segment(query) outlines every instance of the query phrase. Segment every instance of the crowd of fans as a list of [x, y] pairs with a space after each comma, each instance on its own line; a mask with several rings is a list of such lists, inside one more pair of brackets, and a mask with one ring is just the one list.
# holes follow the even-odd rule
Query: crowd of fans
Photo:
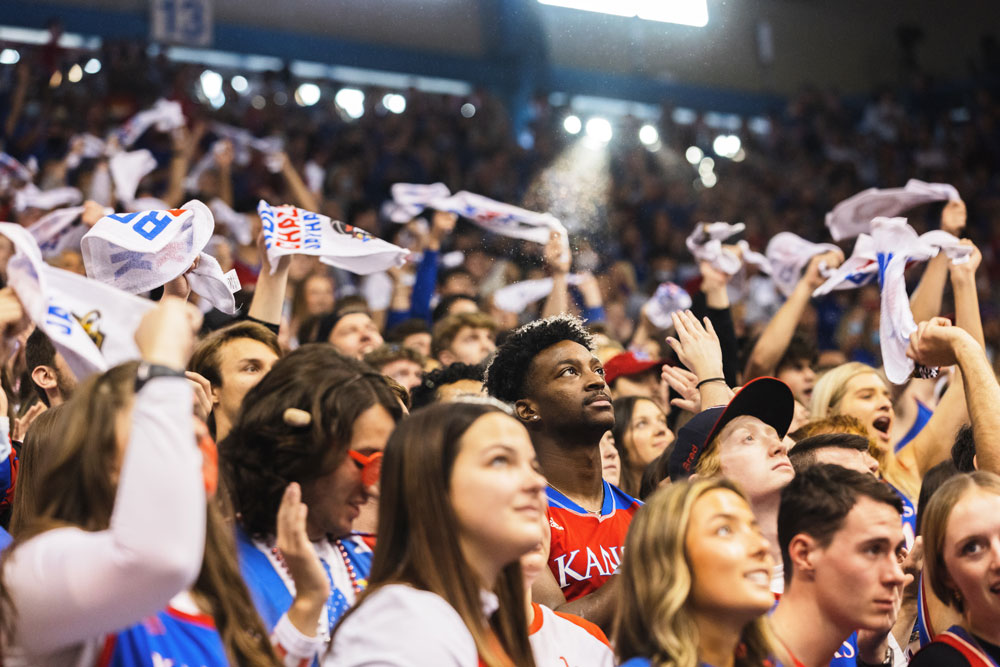
[[[527, 138], [514, 136], [504, 107], [486, 91], [462, 98], [409, 91], [403, 114], [385, 109], [372, 89], [362, 116], [353, 119], [331, 101], [300, 107], [289, 72], [262, 73], [238, 92], [224, 79], [221, 101], [207, 99], [198, 66], [174, 63], [133, 43], [106, 43], [98, 54], [64, 50], [53, 41], [0, 68], [3, 153], [0, 217], [27, 229], [52, 211], [38, 194], [72, 186], [86, 199], [73, 225], [95, 230], [111, 208], [175, 210], [190, 199], [214, 204], [215, 234], [205, 252], [239, 279], [235, 316], [218, 310], [196, 287], [198, 263], [155, 288], [134, 333], [138, 359], [83, 376], [64, 342], [49, 336], [17, 278], [27, 251], [17, 233], [0, 229], [0, 323], [4, 336], [0, 479], [7, 541], [0, 571], [0, 656], [9, 665], [478, 665], [655, 666], [994, 665], [1000, 660], [1000, 388], [991, 362], [1000, 346], [1000, 318], [990, 285], [1000, 269], [993, 229], [1000, 224], [1000, 107], [988, 78], [966, 96], [923, 83], [904, 94], [880, 92], [858, 106], [833, 94], [805, 91], [760, 127], [743, 124], [738, 159], [718, 158], [708, 181], [685, 158], [691, 145], [708, 153], [717, 132], [703, 118], [682, 125], [665, 109], [656, 147], [643, 146], [625, 118], [621, 140], [591, 150], [607, 173], [578, 207], [561, 200], [571, 251], [556, 232], [545, 245], [492, 234], [451, 212], [432, 209], [402, 225], [389, 220], [391, 185], [439, 182], [511, 204], [538, 203], [539, 183], [580, 140], [562, 131], [563, 110], [537, 99]], [[899, 186], [910, 178], [955, 185], [963, 199], [912, 211], [911, 225], [966, 237], [967, 262], [952, 262], [944, 252], [907, 274], [916, 327], [905, 354], [919, 365], [913, 380], [894, 386], [882, 371], [879, 282], [812, 300], [812, 293], [851, 252], [849, 240], [810, 258], [787, 299], [750, 262], [734, 275], [691, 255], [685, 241], [703, 221], [744, 221], [750, 248], [762, 249], [778, 231], [826, 241], [825, 212], [863, 188]], [[411, 251], [405, 264], [360, 276], [306, 254], [270, 255], [256, 204], [261, 199], [326, 215]], [[162, 98], [179, 102], [185, 120], [170, 131], [148, 128], [128, 150], [147, 149], [157, 163], [130, 195], [108, 174], [115, 138], [94, 153], [87, 147]], [[46, 256], [53, 266], [93, 278], [93, 259], [72, 244]], [[670, 281], [687, 287], [692, 303], [655, 318], [656, 288]], [[515, 308], [497, 295], [502, 288], [546, 277], [545, 289]], [[109, 341], [89, 314], [74, 316], [106, 357]], [[100, 71], [81, 73], [90, 58], [100, 59]]]

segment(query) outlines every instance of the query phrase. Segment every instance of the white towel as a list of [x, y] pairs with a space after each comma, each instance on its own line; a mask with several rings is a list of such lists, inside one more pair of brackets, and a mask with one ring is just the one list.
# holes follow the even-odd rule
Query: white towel
[[57, 208], [77, 205], [83, 201], [82, 193], [78, 189], [71, 187], [59, 187], [47, 190], [42, 190], [32, 183], [29, 183], [15, 193], [13, 206], [16, 211], [21, 212], [29, 208], [34, 208], [46, 211]]
[[251, 149], [260, 152], [266, 156], [283, 150], [284, 143], [282, 139], [276, 136], [261, 138], [254, 137], [248, 130], [221, 123], [216, 122], [211, 124], [210, 129], [217, 136], [228, 139], [232, 142], [234, 151], [234, 161], [237, 165], [244, 166], [250, 161]]
[[391, 187], [392, 201], [383, 206], [383, 211], [391, 221], [398, 223], [406, 223], [415, 218], [434, 201], [443, 200], [450, 196], [450, 191], [444, 183], [422, 184], [396, 183]]
[[134, 333], [143, 315], [154, 306], [152, 302], [126, 293], [108, 285], [45, 264], [32, 236], [20, 226], [8, 223], [0, 223], [0, 232], [14, 243], [15, 253], [8, 263], [8, 282], [17, 294], [29, 318], [48, 335], [79, 381], [92, 373], [106, 370], [112, 366], [139, 357], [139, 352], [134, 340]]
[[122, 149], [128, 148], [137, 140], [151, 127], [155, 125], [158, 132], [169, 132], [185, 125], [185, 120], [181, 106], [178, 102], [159, 99], [151, 108], [137, 113], [129, 119], [119, 128], [114, 132]]
[[738, 254], [729, 249], [723, 247], [722, 241], [742, 232], [745, 228], [745, 223], [736, 223], [717, 222], [713, 223], [698, 223], [694, 230], [686, 239], [686, 247], [698, 261], [706, 261], [714, 268], [729, 275], [735, 275], [742, 266], [742, 261]]
[[499, 235], [526, 240], [546, 245], [553, 230], [559, 233], [564, 241], [564, 246], [568, 254], [568, 234], [560, 221], [549, 213], [538, 213], [490, 199], [464, 190], [449, 196], [448, 187], [441, 183], [426, 185], [398, 183], [392, 186], [392, 195], [395, 206], [388, 209], [389, 218], [398, 223], [409, 222], [426, 208], [450, 212], [469, 220], [478, 226]]
[[[553, 288], [553, 278], [545, 278], [522, 281], [505, 286], [496, 290], [493, 294], [493, 305], [502, 310], [513, 313], [521, 313], [534, 303], [548, 296]], [[569, 274], [568, 283], [572, 285], [579, 285], [585, 277], [578, 274]]]
[[[88, 230], [87, 226], [81, 221], [80, 217], [84, 210], [83, 206], [53, 210], [28, 227], [28, 231], [38, 244], [44, 259], [57, 257], [65, 250], [74, 250], [79, 251], [82, 239]], [[111, 214], [113, 210], [108, 208], [104, 214]]]
[[[780, 232], [770, 240], [766, 249], [766, 254], [771, 266], [771, 277], [780, 292], [786, 297], [790, 295], [801, 277], [803, 271], [813, 256], [827, 252], [840, 250], [835, 245], [826, 243], [814, 243], [806, 240], [790, 232]], [[821, 274], [828, 277], [833, 271], [824, 266], [821, 270]]]
[[838, 241], [851, 238], [869, 231], [873, 218], [896, 216], [914, 207], [925, 203], [948, 200], [953, 201], [961, 200], [958, 192], [952, 185], [936, 183], [928, 183], [912, 178], [903, 188], [890, 188], [884, 189], [870, 188], [839, 203], [826, 216], [825, 223], [834, 239]]
[[877, 276], [881, 295], [880, 330], [880, 345], [887, 378], [895, 384], [904, 384], [914, 371], [914, 362], [905, 355], [910, 337], [917, 329], [910, 307], [906, 288], [904, 272], [908, 262], [926, 261], [935, 256], [943, 247], [955, 263], [967, 262], [973, 247], [960, 245], [956, 238], [945, 232], [932, 232], [919, 236], [904, 218], [877, 217], [872, 221], [871, 234], [859, 234], [853, 253], [813, 295], [819, 296], [835, 289], [850, 289], [866, 283]]
[[[191, 200], [178, 210], [154, 210], [105, 216], [82, 238], [81, 249], [88, 276], [134, 294], [141, 293], [162, 285], [186, 273], [192, 290], [208, 300], [218, 309], [229, 314], [236, 313], [235, 302], [226, 279], [215, 260], [202, 252], [214, 232], [214, 219], [210, 210], [201, 201]], [[187, 273], [198, 256], [200, 264], [197, 270]]]
[[141, 180], [157, 168], [157, 162], [149, 150], [144, 149], [136, 151], [116, 153], [109, 161], [109, 168], [118, 201], [127, 207], [135, 200], [136, 191]]
[[689, 294], [681, 287], [671, 282], [666, 282], [659, 285], [654, 295], [643, 305], [642, 310], [653, 325], [659, 329], [667, 329], [673, 326], [671, 313], [691, 308], [692, 300]]
[[282, 256], [299, 254], [319, 256], [321, 262], [358, 274], [365, 275], [402, 265], [409, 251], [377, 238], [361, 229], [333, 220], [326, 216], [287, 205], [273, 207], [261, 200], [258, 205], [272, 274], [276, 270], [278, 261]]
[[0, 172], [16, 179], [29, 183], [33, 180], [34, 173], [31, 170], [16, 159], [5, 152], [0, 152]]

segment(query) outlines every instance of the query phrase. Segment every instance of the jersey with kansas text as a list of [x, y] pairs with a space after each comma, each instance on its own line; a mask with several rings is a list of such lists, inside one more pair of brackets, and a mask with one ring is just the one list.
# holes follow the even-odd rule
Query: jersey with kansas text
[[529, 630], [529, 636], [536, 667], [614, 667], [614, 656], [606, 636], [600, 628], [580, 617], [555, 611], [549, 608], [532, 602], [534, 614]]
[[604, 499], [599, 516], [586, 510], [552, 487], [547, 487], [548, 512], [551, 540], [549, 567], [567, 601], [572, 601], [596, 591], [615, 573], [621, 561], [628, 526], [641, 503], [606, 481], [604, 483]]
[[201, 613], [189, 613], [172, 606], [114, 635], [109, 635], [97, 663], [97, 667], [160, 667], [168, 665], [174, 667], [227, 667], [229, 663], [223, 643], [211, 616]]

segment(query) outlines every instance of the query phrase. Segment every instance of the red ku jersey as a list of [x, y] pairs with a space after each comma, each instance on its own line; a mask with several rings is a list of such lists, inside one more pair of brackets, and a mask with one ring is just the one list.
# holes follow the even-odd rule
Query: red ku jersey
[[588, 512], [551, 486], [546, 488], [551, 539], [549, 566], [567, 601], [572, 601], [595, 591], [613, 575], [621, 562], [625, 539], [630, 523], [640, 503], [616, 487], [604, 481], [604, 499], [600, 517]]

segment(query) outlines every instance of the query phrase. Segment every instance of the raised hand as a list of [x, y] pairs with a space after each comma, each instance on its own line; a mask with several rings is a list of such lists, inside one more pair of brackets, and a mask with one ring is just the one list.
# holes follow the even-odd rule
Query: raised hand
[[307, 636], [315, 636], [321, 612], [331, 592], [329, 579], [308, 537], [306, 527], [308, 508], [301, 500], [301, 487], [293, 481], [285, 490], [277, 515], [277, 547], [295, 586], [295, 598], [288, 612], [289, 619], [298, 630]]
[[677, 337], [667, 337], [666, 341], [677, 355], [679, 360], [701, 380], [724, 376], [722, 353], [719, 339], [710, 320], [705, 317], [703, 326], [689, 310], [673, 312], [671, 316]]

